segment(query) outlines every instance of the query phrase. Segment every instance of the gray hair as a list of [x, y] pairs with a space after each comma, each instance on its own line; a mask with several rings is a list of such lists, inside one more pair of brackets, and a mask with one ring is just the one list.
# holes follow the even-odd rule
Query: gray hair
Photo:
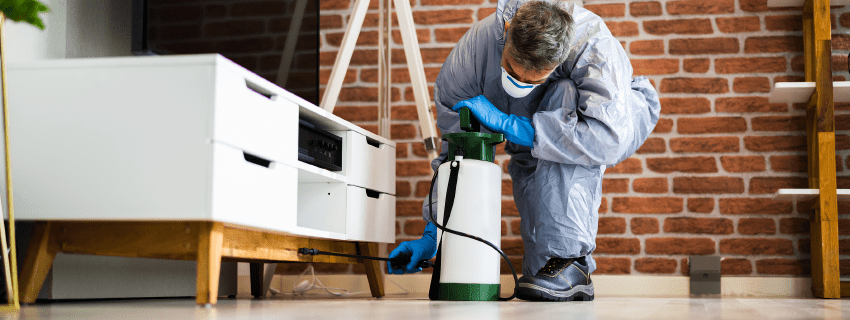
[[521, 6], [517, 11], [508, 28], [505, 49], [516, 62], [524, 69], [534, 71], [539, 71], [553, 68], [566, 60], [573, 21], [572, 17], [559, 4], [542, 1], [529, 1]]

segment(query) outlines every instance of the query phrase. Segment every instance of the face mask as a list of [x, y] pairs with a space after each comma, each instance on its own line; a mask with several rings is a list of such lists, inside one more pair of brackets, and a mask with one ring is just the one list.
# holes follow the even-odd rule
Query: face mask
[[501, 68], [502, 74], [501, 81], [504, 89], [508, 94], [514, 98], [521, 98], [527, 96], [533, 89], [540, 84], [529, 84], [522, 82], [518, 81], [509, 75], [503, 67]]

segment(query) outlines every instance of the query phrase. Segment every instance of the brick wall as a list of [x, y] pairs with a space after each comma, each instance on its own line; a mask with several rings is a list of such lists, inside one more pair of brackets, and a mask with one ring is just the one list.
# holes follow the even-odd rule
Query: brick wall
[[[808, 212], [802, 204], [772, 201], [770, 196], [779, 188], [806, 187], [804, 106], [768, 103], [767, 96], [774, 81], [803, 81], [801, 14], [799, 8], [767, 9], [765, 0], [586, 1], [586, 7], [603, 17], [614, 35], [623, 42], [637, 75], [647, 75], [659, 90], [662, 101], [661, 119], [647, 142], [633, 157], [605, 172], [596, 255], [600, 274], [687, 274], [687, 255], [721, 255], [723, 275], [804, 275], [810, 273]], [[424, 226], [419, 209], [428, 187], [429, 167], [419, 133], [414, 103], [398, 30], [393, 31], [392, 139], [397, 142], [397, 240], [418, 239]], [[432, 85], [446, 56], [470, 25], [495, 11], [495, 0], [411, 0], [427, 78]], [[377, 4], [374, 0], [334, 113], [375, 133], [377, 116]], [[320, 83], [326, 84], [353, 2], [349, 0], [322, 0], [320, 6]], [[506, 170], [503, 176], [503, 247], [518, 265], [523, 251], [519, 233], [519, 218], [511, 194], [511, 181], [506, 169], [510, 157], [500, 150], [496, 162]], [[845, 7], [834, 7], [833, 64], [836, 78], [843, 80], [847, 74], [847, 54], [850, 49], [850, 11]], [[850, 146], [850, 104], [836, 104], [838, 186], [850, 189], [848, 150]], [[841, 214], [841, 254], [850, 254], [850, 219]], [[842, 273], [850, 273], [850, 257], [842, 255]], [[849, 208], [842, 204], [839, 213], [847, 213]]]
[[[149, 0], [149, 35], [151, 48], [169, 54], [219, 53], [238, 64], [272, 82], [276, 82], [279, 67], [296, 1], [292, 0], [237, 1], [231, 0]], [[295, 53], [287, 82], [286, 89], [315, 104], [319, 102], [317, 65], [318, 61], [318, 2], [309, 0], [303, 18]]]

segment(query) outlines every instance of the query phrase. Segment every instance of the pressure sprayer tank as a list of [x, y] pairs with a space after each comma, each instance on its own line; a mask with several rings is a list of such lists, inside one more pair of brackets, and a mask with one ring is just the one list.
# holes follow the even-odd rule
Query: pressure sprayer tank
[[[494, 163], [494, 146], [504, 141], [503, 135], [474, 132], [444, 134], [443, 138], [449, 142], [449, 159], [438, 168], [437, 186], [439, 195], [437, 221], [450, 229], [480, 237], [500, 247], [501, 239], [501, 199], [502, 169]], [[500, 254], [485, 244], [472, 239], [440, 231], [438, 235], [438, 243], [441, 243], [441, 270], [439, 276], [439, 300], [494, 301], [498, 300], [500, 288]], [[447, 221], [444, 216], [451, 169], [454, 164], [458, 164], [453, 160], [459, 160], [458, 175], [453, 205]], [[475, 121], [469, 114], [467, 109], [463, 107], [461, 114], [461, 127], [471, 131], [470, 120]], [[463, 157], [455, 154], [460, 147], [463, 151]]]

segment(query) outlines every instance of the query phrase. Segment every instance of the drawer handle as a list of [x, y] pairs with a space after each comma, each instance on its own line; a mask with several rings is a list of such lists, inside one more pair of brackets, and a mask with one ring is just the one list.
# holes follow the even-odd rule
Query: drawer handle
[[366, 140], [368, 144], [376, 148], [380, 148], [380, 142], [374, 139], [367, 137], [366, 136]]
[[267, 168], [272, 168], [272, 161], [250, 154], [246, 152], [243, 152], [244, 159], [249, 162], [253, 164]]
[[247, 88], [269, 99], [274, 101], [276, 99], [277, 95], [257, 84], [250, 81], [246, 79], [245, 81], [246, 85]]
[[366, 195], [371, 198], [378, 199], [380, 198], [380, 192], [367, 189], [365, 189], [366, 191]]

